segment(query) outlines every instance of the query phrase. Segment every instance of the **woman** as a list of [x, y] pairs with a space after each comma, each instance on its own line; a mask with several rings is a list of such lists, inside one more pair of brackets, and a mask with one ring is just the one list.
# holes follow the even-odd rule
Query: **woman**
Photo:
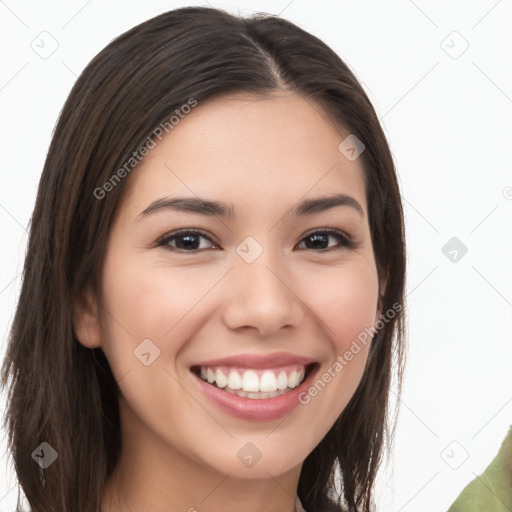
[[268, 510], [272, 511], [371, 510], [375, 478], [385, 443], [391, 440], [387, 410], [390, 381], [395, 370], [400, 385], [403, 367], [405, 244], [401, 202], [391, 154], [374, 111], [360, 84], [339, 57], [317, 38], [279, 17], [260, 15], [242, 19], [213, 8], [181, 8], [156, 17], [119, 36], [91, 61], [73, 88], [59, 118], [42, 175], [31, 226], [22, 287], [3, 368], [3, 385], [9, 388], [7, 428], [18, 479], [33, 511], [193, 511]]

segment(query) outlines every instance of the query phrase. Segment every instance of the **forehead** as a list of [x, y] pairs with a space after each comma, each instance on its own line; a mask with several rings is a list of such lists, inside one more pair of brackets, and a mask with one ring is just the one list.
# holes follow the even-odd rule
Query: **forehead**
[[238, 205], [237, 210], [245, 208], [253, 214], [264, 205], [294, 202], [307, 195], [311, 196], [329, 193], [346, 193], [354, 196], [366, 212], [365, 192], [361, 159], [350, 161], [337, 148], [349, 133], [345, 129], [332, 121], [317, 104], [292, 93], [278, 92], [264, 98], [242, 94], [232, 95], [200, 103], [173, 128], [144, 158], [130, 175], [124, 202], [132, 208], [141, 209], [149, 201], [165, 195], [183, 194], [223, 200]]

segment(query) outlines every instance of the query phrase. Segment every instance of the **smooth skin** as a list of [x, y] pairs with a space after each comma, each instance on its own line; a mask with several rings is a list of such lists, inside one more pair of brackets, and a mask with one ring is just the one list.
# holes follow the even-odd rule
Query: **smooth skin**
[[[130, 176], [110, 234], [102, 275], [100, 297], [89, 293], [75, 306], [74, 327], [78, 339], [86, 348], [102, 347], [121, 390], [120, 409], [123, 444], [121, 458], [102, 498], [102, 512], [180, 512], [194, 510], [201, 512], [293, 512], [301, 464], [332, 426], [356, 390], [366, 365], [368, 344], [306, 405], [299, 405], [288, 416], [274, 421], [247, 421], [224, 413], [201, 392], [189, 367], [198, 362], [237, 354], [285, 352], [314, 358], [320, 364], [317, 379], [348, 349], [358, 334], [378, 321], [379, 284], [370, 233], [361, 159], [350, 161], [337, 148], [348, 132], [335, 125], [316, 104], [288, 91], [277, 90], [269, 97], [231, 95], [201, 103], [148, 154]], [[224, 218], [163, 208], [141, 215], [155, 200], [179, 197], [199, 198], [227, 203], [235, 215]], [[340, 193], [350, 195], [363, 210], [346, 205], [311, 214], [295, 215], [290, 212], [301, 201]], [[159, 348], [160, 355], [147, 367], [133, 353], [146, 338]], [[251, 264], [241, 257], [236, 249], [249, 236], [264, 250]], [[236, 455], [250, 441], [261, 451], [261, 459], [249, 468]], [[208, 237], [186, 234], [158, 243], [165, 236], [184, 229], [202, 230]], [[327, 229], [338, 230], [356, 244], [350, 248], [336, 235], [321, 235]]]

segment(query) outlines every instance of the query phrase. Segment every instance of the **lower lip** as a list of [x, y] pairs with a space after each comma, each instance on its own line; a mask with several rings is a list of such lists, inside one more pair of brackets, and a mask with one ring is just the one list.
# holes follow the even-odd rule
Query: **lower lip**
[[263, 399], [250, 399], [231, 394], [204, 381], [198, 376], [191, 371], [200, 388], [210, 400], [224, 412], [230, 415], [240, 419], [252, 421], [269, 421], [279, 419], [289, 414], [300, 404], [299, 395], [307, 390], [314, 375], [318, 369], [316, 366], [310, 372], [306, 379], [297, 387], [278, 397]]

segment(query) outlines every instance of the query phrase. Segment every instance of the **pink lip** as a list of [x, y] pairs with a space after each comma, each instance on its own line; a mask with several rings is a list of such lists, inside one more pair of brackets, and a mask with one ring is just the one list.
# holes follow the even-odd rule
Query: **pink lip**
[[[240, 397], [222, 390], [204, 381], [192, 371], [193, 377], [199, 388], [212, 402], [224, 412], [237, 418], [248, 421], [269, 421], [281, 418], [289, 414], [300, 404], [299, 396], [308, 389], [314, 376], [318, 372], [319, 365], [315, 364], [303, 382], [297, 387], [284, 394], [274, 398], [262, 399], [252, 399]], [[247, 368], [271, 368], [283, 366], [290, 364], [302, 364], [307, 365], [316, 362], [311, 359], [283, 353], [266, 356], [243, 355], [201, 362], [193, 366], [239, 366]]]
[[229, 366], [256, 369], [268, 369], [297, 364], [306, 365], [317, 362], [314, 359], [283, 352], [279, 352], [264, 355], [254, 354], [243, 354], [222, 358], [199, 362], [192, 366], [214, 367], [215, 366]]

